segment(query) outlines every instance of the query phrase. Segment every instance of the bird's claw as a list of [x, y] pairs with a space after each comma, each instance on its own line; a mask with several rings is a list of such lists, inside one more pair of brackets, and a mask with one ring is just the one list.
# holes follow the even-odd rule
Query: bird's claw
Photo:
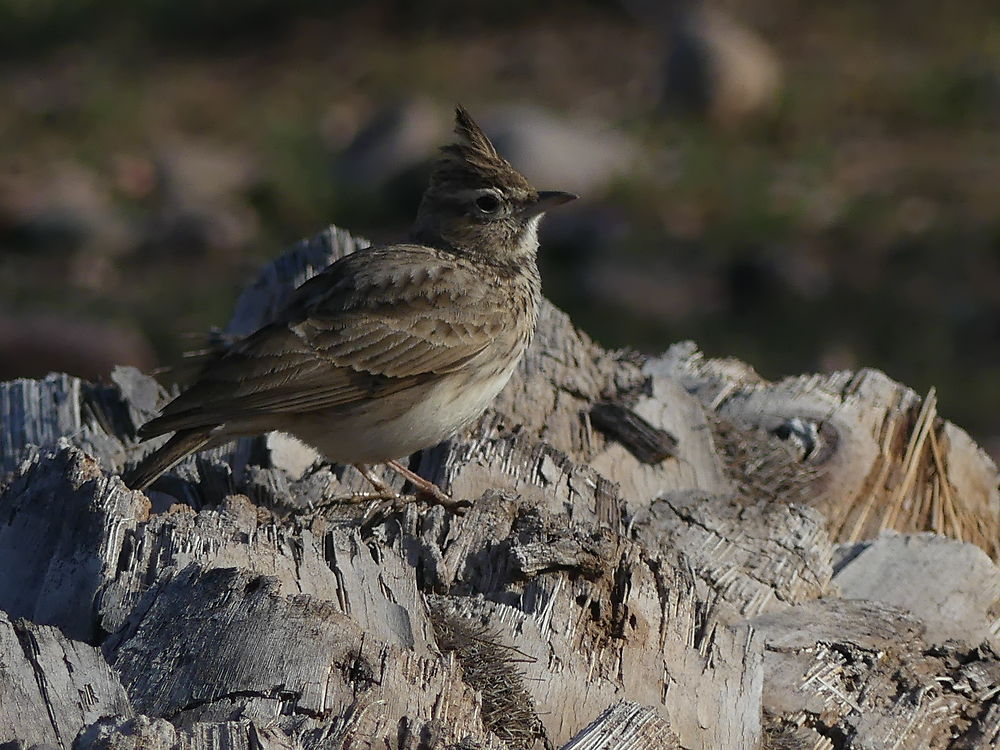
[[464, 515], [467, 509], [472, 505], [471, 501], [464, 499], [455, 499], [435, 487], [434, 490], [420, 488], [417, 493], [419, 497], [432, 504], [440, 505], [447, 510], [457, 515]]

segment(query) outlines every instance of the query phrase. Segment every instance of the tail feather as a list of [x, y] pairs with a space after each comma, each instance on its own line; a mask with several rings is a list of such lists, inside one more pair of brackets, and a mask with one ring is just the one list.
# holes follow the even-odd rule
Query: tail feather
[[139, 464], [124, 475], [123, 480], [128, 487], [135, 490], [143, 490], [159, 477], [187, 456], [206, 447], [212, 439], [212, 433], [203, 429], [178, 431], [162, 446], [143, 458]]

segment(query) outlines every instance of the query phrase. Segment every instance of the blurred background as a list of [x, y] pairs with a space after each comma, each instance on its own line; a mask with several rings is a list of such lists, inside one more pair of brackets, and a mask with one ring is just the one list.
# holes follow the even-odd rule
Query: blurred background
[[0, 0], [0, 378], [42, 375], [53, 368], [95, 379], [117, 362], [148, 368], [172, 361], [196, 342], [184, 335], [224, 325], [236, 296], [261, 263], [331, 222], [379, 242], [405, 237], [436, 147], [447, 141], [455, 102], [468, 106], [512, 162], [540, 187], [577, 191], [584, 199], [551, 215], [543, 229], [545, 293], [604, 345], [659, 352], [675, 341], [692, 338], [710, 355], [745, 359], [766, 377], [873, 365], [922, 392], [937, 385], [941, 412], [972, 432], [996, 456], [1000, 451], [1000, 12], [996, 0], [813, 3], [803, 0], [560, 2], [242, 0]]

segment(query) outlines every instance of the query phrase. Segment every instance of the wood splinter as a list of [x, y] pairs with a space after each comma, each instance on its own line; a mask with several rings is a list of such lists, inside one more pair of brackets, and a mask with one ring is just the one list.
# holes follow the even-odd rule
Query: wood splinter
[[592, 424], [609, 438], [623, 445], [636, 458], [644, 464], [657, 464], [668, 458], [675, 457], [678, 444], [677, 438], [668, 431], [655, 427], [628, 407], [618, 402], [603, 401], [597, 403], [590, 409], [589, 416]]

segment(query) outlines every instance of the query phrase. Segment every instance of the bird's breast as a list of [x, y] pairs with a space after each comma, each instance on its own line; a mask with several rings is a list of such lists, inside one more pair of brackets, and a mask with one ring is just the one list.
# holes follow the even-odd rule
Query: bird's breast
[[441, 442], [473, 422], [485, 411], [508, 382], [523, 352], [523, 344], [508, 346], [455, 372], [450, 372], [411, 388], [354, 405], [348, 409], [338, 408], [295, 415], [283, 429], [315, 448], [329, 459], [339, 463], [377, 463], [406, 456]]

